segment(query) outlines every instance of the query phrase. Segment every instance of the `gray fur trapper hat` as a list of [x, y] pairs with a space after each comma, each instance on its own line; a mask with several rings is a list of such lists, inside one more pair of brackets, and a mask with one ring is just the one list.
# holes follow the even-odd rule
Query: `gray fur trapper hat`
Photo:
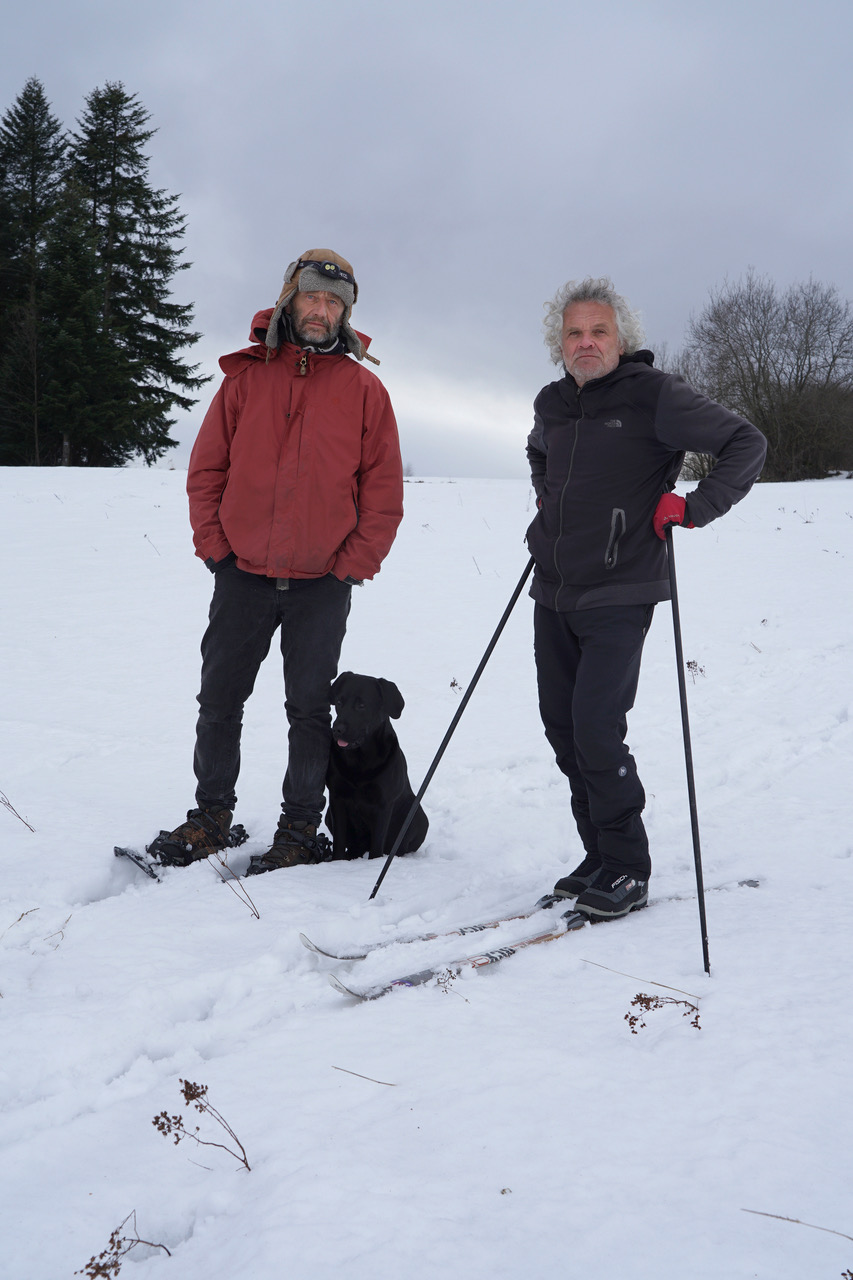
[[340, 337], [347, 350], [360, 361], [366, 358], [377, 364], [378, 360], [367, 354], [364, 344], [350, 324], [351, 310], [358, 296], [358, 286], [350, 263], [332, 250], [318, 248], [307, 251], [287, 267], [282, 288], [270, 321], [265, 344], [270, 351], [276, 349], [282, 341], [281, 322], [282, 313], [296, 292], [325, 291], [340, 297], [345, 307], [340, 326]]

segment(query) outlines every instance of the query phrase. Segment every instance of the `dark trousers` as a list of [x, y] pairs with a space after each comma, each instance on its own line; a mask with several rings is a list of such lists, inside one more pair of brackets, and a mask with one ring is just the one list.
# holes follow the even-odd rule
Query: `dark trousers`
[[242, 571], [230, 560], [217, 571], [208, 627], [202, 641], [202, 672], [194, 766], [197, 781], [196, 800], [200, 806], [236, 806], [235, 788], [240, 768], [240, 744], [244, 704], [252, 692], [261, 663], [269, 652], [273, 635], [279, 627], [284, 676], [285, 708], [288, 724], [288, 762], [283, 784], [283, 807], [288, 819], [319, 824], [322, 813], [330, 744], [330, 687], [335, 677], [351, 601], [351, 588], [330, 574], [320, 579], [290, 580], [288, 589], [279, 589], [275, 580]]
[[641, 817], [646, 797], [626, 743], [627, 713], [633, 706], [638, 683], [643, 644], [653, 613], [653, 605], [613, 606], [561, 613], [535, 604], [534, 635], [541, 718], [559, 767], [569, 780], [573, 813], [585, 852], [601, 858], [603, 868], [647, 879], [651, 868], [647, 838]]

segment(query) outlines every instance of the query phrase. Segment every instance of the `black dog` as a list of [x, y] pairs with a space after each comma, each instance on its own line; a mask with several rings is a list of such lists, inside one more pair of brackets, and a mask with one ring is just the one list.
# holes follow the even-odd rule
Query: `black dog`
[[[371, 857], [388, 856], [415, 799], [408, 777], [406, 761], [389, 718], [400, 718], [405, 702], [395, 684], [384, 679], [346, 672], [338, 676], [331, 688], [331, 699], [337, 713], [332, 728], [332, 743], [327, 781], [330, 803], [324, 820], [333, 838], [333, 858], [356, 858], [368, 852]], [[401, 855], [418, 849], [427, 835], [428, 819], [419, 805], [397, 852]]]

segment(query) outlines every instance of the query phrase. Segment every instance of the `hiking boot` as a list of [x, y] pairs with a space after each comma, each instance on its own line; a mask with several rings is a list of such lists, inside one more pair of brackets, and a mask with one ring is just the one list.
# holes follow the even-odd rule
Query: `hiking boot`
[[583, 861], [567, 876], [561, 879], [555, 884], [553, 892], [556, 897], [575, 897], [591, 886], [601, 870], [601, 857], [597, 854], [587, 854]]
[[233, 843], [231, 835], [232, 812], [229, 808], [218, 807], [211, 809], [199, 808], [188, 811], [187, 820], [172, 832], [162, 832], [148, 847], [148, 852], [156, 857], [165, 866], [187, 866], [195, 861], [204, 859], [211, 853], [230, 847]]
[[257, 875], [268, 871], [301, 865], [314, 864], [330, 860], [332, 856], [332, 845], [324, 834], [318, 834], [316, 826], [305, 822], [292, 822], [282, 815], [271, 847], [265, 854], [252, 856], [246, 875]]
[[602, 868], [592, 884], [579, 895], [575, 904], [575, 910], [587, 916], [593, 921], [620, 917], [648, 905], [648, 881], [611, 869]]

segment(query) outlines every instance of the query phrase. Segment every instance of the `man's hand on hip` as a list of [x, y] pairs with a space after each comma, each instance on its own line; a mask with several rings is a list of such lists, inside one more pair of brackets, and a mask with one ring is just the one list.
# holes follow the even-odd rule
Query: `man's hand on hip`
[[665, 540], [665, 530], [668, 525], [677, 525], [689, 528], [695, 527], [687, 516], [685, 499], [672, 493], [668, 493], [663, 495], [659, 501], [653, 516], [653, 525], [655, 532], [660, 539]]

